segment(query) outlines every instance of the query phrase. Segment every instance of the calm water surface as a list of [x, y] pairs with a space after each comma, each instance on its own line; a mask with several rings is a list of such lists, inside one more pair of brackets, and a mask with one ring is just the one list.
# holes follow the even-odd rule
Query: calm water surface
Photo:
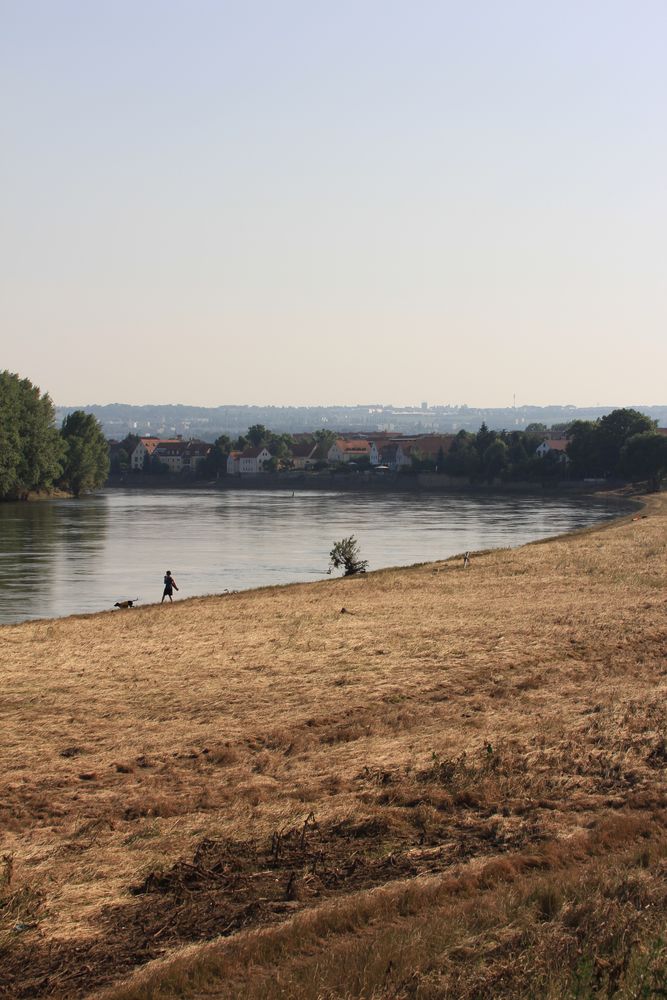
[[163, 573], [170, 567], [180, 588], [176, 598], [277, 584], [325, 578], [332, 542], [354, 533], [370, 569], [440, 559], [466, 550], [513, 546], [587, 525], [620, 514], [618, 505], [571, 499], [465, 497], [436, 494], [378, 494], [266, 491], [180, 491], [146, 492], [114, 490], [77, 500], [0, 504], [0, 623], [96, 611], [112, 607], [116, 600], [138, 598], [143, 604], [161, 599]]

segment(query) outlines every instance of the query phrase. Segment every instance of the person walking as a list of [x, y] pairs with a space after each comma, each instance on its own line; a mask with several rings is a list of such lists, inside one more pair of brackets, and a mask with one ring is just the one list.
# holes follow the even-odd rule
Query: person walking
[[172, 594], [174, 589], [178, 591], [178, 587], [172, 575], [170, 570], [167, 570], [164, 579], [164, 588], [161, 603], [164, 602], [165, 597], [169, 597], [170, 602], [173, 602]]

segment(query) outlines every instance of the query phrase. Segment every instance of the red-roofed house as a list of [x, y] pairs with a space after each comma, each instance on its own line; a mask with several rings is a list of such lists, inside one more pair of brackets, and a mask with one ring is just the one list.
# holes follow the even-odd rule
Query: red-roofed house
[[364, 439], [357, 439], [347, 440], [339, 437], [331, 446], [327, 454], [327, 460], [332, 463], [346, 463], [366, 459], [373, 465], [379, 464], [378, 450], [374, 442]]
[[551, 453], [558, 456], [559, 461], [568, 462], [569, 459], [566, 453], [567, 443], [567, 439], [544, 439], [535, 452], [536, 456], [542, 458]]

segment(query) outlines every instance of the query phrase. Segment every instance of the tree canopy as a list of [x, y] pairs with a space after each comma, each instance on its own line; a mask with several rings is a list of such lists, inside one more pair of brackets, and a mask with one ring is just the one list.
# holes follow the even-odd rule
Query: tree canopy
[[622, 408], [613, 411], [596, 421], [576, 421], [572, 424], [568, 433], [568, 444], [567, 453], [574, 466], [574, 474], [585, 477], [600, 477], [623, 476], [626, 471], [623, 466], [622, 453], [625, 445], [632, 437], [646, 433], [655, 434], [655, 424], [650, 418], [634, 409]]
[[50, 397], [29, 381], [5, 370], [0, 373], [0, 498], [22, 498], [32, 491], [47, 490], [51, 488], [61, 472], [61, 460], [64, 450], [61, 438], [54, 424], [54, 408]]
[[78, 497], [83, 492], [92, 490], [102, 485], [108, 476], [109, 468], [109, 448], [100, 425], [93, 415], [77, 410], [68, 415], [64, 420], [61, 431], [66, 448], [61, 483]]

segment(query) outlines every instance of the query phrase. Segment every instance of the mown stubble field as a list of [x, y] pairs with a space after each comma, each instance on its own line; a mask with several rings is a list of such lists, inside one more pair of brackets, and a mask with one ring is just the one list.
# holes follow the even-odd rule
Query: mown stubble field
[[667, 921], [667, 497], [660, 495], [639, 514], [600, 530], [541, 544], [477, 555], [465, 571], [460, 559], [357, 577], [0, 628], [0, 997], [209, 998], [335, 998], [637, 997], [667, 995]]

